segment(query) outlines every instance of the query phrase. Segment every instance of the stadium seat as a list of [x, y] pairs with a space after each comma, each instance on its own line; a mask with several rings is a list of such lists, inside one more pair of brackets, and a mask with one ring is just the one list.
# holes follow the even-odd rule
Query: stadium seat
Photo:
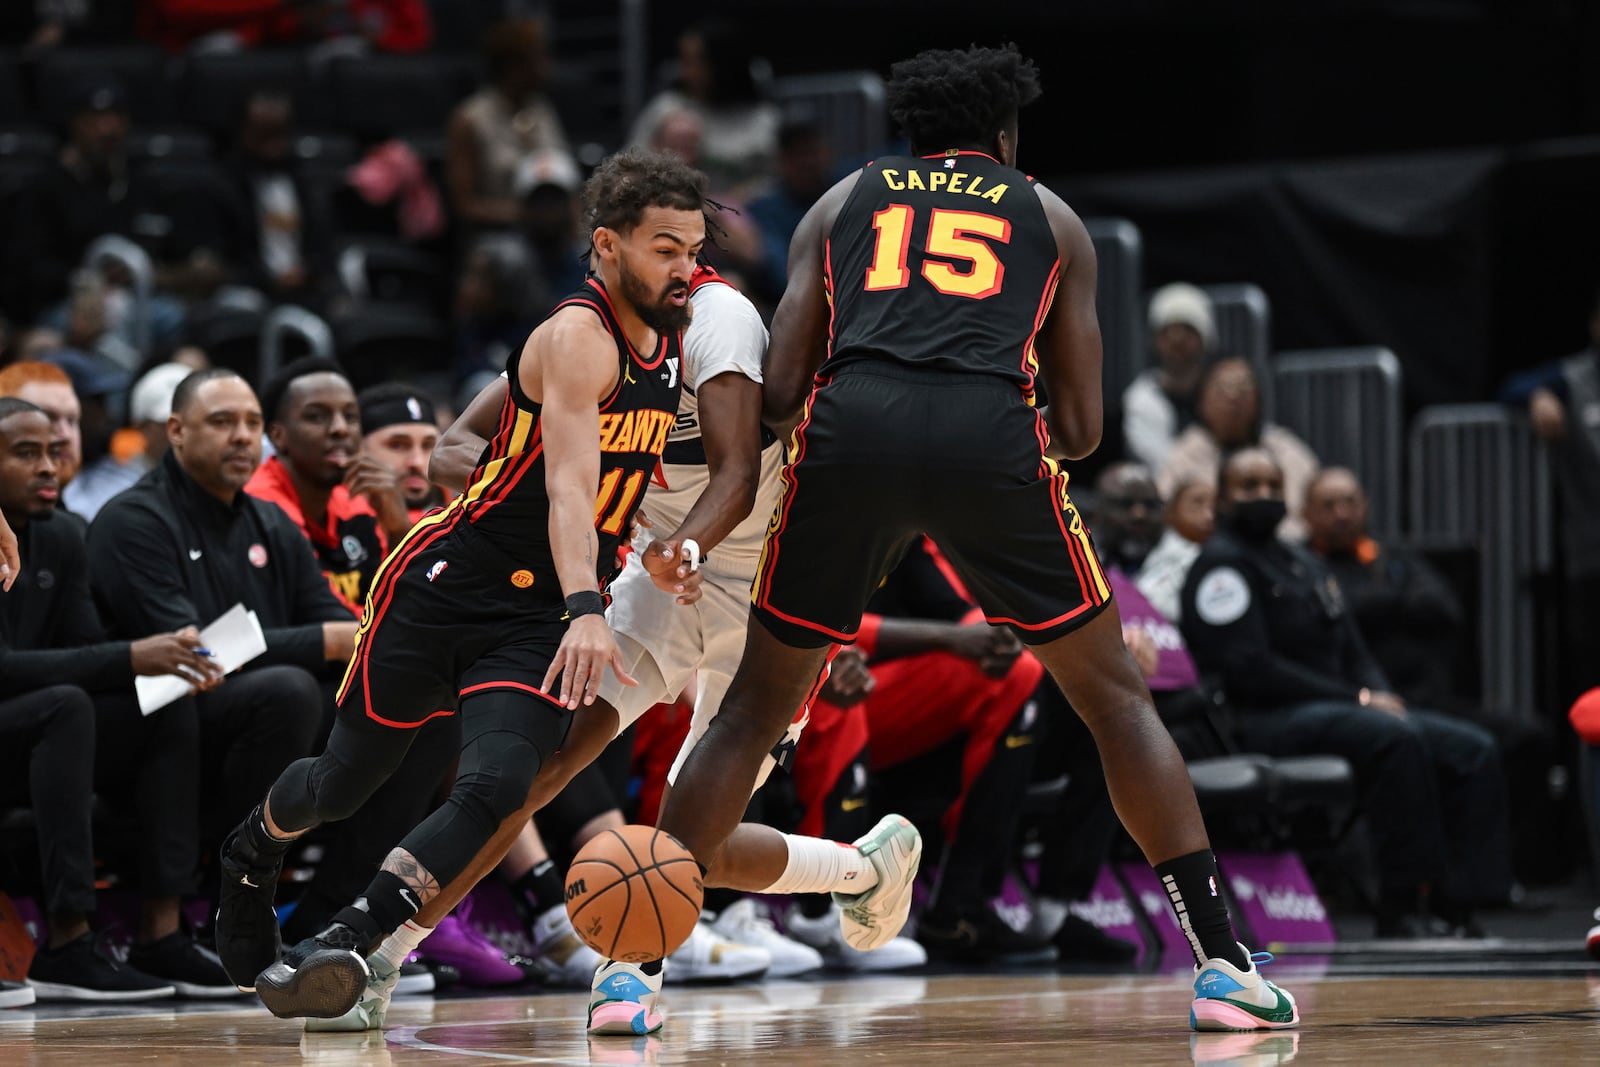
[[791, 76], [772, 79], [770, 96], [782, 109], [808, 112], [819, 122], [836, 158], [850, 166], [882, 154], [890, 143], [885, 83], [874, 70], [851, 71]]
[[60, 128], [70, 119], [79, 88], [89, 76], [111, 73], [122, 82], [128, 94], [130, 116], [134, 122], [146, 125], [171, 124], [176, 118], [173, 84], [170, 75], [173, 61], [157, 48], [144, 46], [120, 46], [101, 48], [68, 48], [47, 50], [35, 62], [33, 85], [40, 118]]
[[402, 243], [375, 238], [358, 238], [346, 240], [335, 255], [335, 270], [345, 293], [359, 303], [404, 304], [443, 312], [442, 300], [444, 281], [443, 265], [434, 257]]
[[20, 54], [14, 49], [0, 50], [0, 124], [10, 125], [23, 123], [31, 117], [30, 110], [26, 105], [25, 82]]
[[199, 54], [187, 59], [177, 82], [181, 86], [179, 116], [186, 122], [205, 131], [224, 149], [232, 142], [244, 105], [250, 94], [262, 89], [286, 94], [293, 102], [298, 127], [316, 129], [327, 124], [326, 108], [315, 92], [302, 54], [295, 51], [254, 50], [225, 54]]
[[1324, 466], [1341, 465], [1354, 470], [1370, 498], [1373, 533], [1381, 538], [1399, 532], [1401, 521], [1401, 459], [1404, 449], [1402, 422], [1403, 385], [1399, 360], [1386, 347], [1366, 347], [1279, 352], [1273, 363], [1273, 420], [1302, 437]]
[[1098, 262], [1097, 314], [1101, 330], [1103, 353], [1102, 383], [1108, 410], [1120, 411], [1122, 393], [1147, 362], [1143, 292], [1143, 248], [1140, 230], [1127, 218], [1085, 218], [1085, 225], [1094, 245]]
[[324, 90], [331, 106], [331, 126], [365, 140], [380, 140], [417, 131], [442, 135], [455, 104], [473, 90], [477, 83], [477, 64], [463, 56], [426, 55], [346, 57], [330, 61], [319, 76], [320, 90]]
[[368, 304], [350, 310], [335, 317], [332, 323], [338, 357], [357, 389], [392, 380], [412, 380], [446, 371], [449, 359], [447, 327], [443, 321], [407, 305]]

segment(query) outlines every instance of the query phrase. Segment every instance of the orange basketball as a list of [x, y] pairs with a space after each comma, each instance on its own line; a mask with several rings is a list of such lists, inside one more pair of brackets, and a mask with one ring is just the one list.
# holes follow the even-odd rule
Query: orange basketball
[[604, 958], [626, 962], [641, 963], [665, 958], [688, 938], [700, 916], [704, 890], [699, 866], [687, 849], [670, 835], [648, 826], [630, 825], [595, 836], [579, 851], [567, 873], [566, 906], [577, 935]]

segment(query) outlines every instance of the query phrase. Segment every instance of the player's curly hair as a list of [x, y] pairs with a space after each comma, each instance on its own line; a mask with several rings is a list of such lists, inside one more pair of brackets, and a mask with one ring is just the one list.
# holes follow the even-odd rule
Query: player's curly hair
[[638, 225], [647, 209], [657, 207], [696, 211], [704, 211], [707, 182], [705, 175], [668, 153], [631, 148], [614, 154], [598, 165], [583, 187], [585, 230], [591, 232], [601, 226], [625, 233]]
[[928, 50], [892, 65], [887, 94], [888, 111], [917, 154], [955, 147], [987, 146], [996, 132], [1008, 126], [1021, 108], [1038, 98], [1041, 92], [1036, 64], [1022, 56], [1013, 43], [994, 48], [973, 45], [965, 50]]

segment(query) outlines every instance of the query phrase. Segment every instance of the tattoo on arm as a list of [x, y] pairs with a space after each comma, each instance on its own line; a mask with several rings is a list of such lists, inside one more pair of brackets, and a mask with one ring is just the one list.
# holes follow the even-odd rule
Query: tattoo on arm
[[397, 848], [391, 852], [382, 865], [382, 869], [396, 875], [417, 895], [419, 905], [425, 905], [440, 892], [440, 885], [435, 877], [405, 850]]

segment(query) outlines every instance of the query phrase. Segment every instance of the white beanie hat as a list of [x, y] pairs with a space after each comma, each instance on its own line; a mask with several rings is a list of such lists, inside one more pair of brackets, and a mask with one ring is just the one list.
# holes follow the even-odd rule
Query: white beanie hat
[[158, 365], [144, 374], [133, 387], [129, 400], [129, 423], [135, 425], [145, 422], [165, 423], [171, 413], [173, 396], [178, 386], [195, 369], [188, 365], [173, 362]]
[[1217, 334], [1212, 301], [1202, 290], [1188, 283], [1176, 282], [1162, 287], [1151, 297], [1148, 314], [1149, 328], [1152, 334], [1159, 333], [1165, 326], [1175, 324], [1187, 325], [1199, 332], [1208, 355], [1216, 349]]

